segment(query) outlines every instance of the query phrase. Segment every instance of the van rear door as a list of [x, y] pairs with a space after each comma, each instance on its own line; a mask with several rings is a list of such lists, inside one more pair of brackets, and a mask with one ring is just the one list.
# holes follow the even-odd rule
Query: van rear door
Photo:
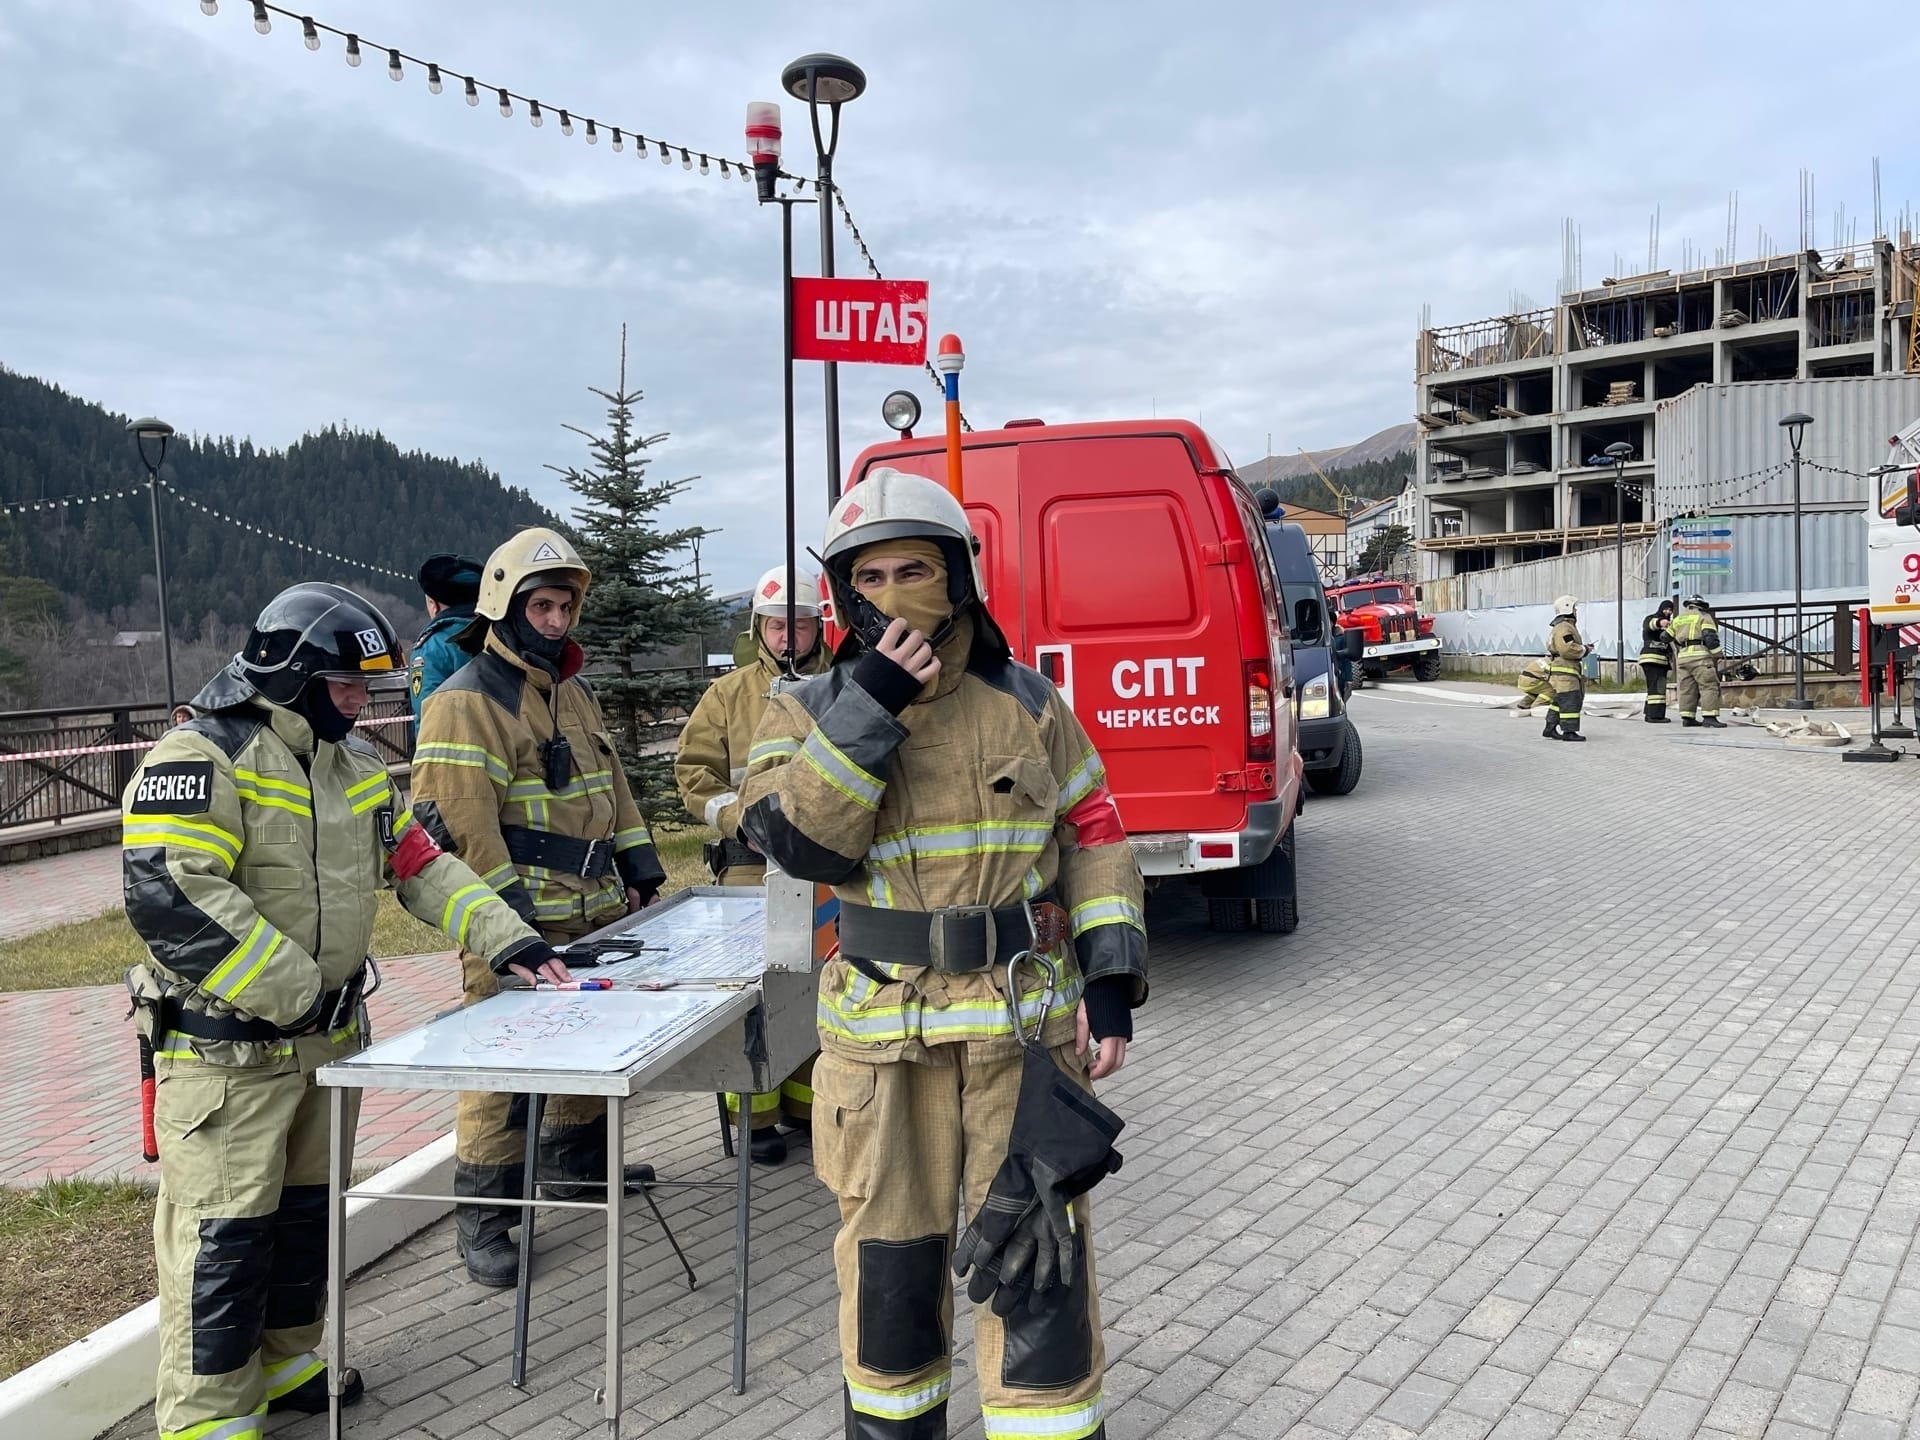
[[[1114, 438], [1033, 439], [1018, 446], [1019, 579], [1024, 625], [1023, 658], [1060, 686], [1100, 752], [1127, 831], [1238, 831], [1246, 822], [1245, 762], [1246, 694], [1228, 569], [1218, 529], [1188, 447], [1175, 436], [1140, 435]], [[967, 498], [975, 498], [970, 450]], [[1009, 606], [995, 604], [995, 615], [1008, 619]]]

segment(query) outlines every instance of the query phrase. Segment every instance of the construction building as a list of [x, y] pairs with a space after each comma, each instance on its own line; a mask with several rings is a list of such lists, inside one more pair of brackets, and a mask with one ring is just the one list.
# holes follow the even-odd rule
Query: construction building
[[[1655, 406], [1702, 384], [1920, 373], [1920, 326], [1915, 323], [1915, 289], [1920, 286], [1920, 245], [1907, 235], [1674, 273], [1663, 270], [1564, 293], [1557, 306], [1418, 332], [1416, 462], [1422, 578], [1449, 577], [1616, 544], [1618, 519], [1629, 541], [1652, 538], [1658, 517], [1640, 497], [1651, 492], [1656, 449]], [[1623, 464], [1607, 457], [1608, 446], [1629, 446]]]

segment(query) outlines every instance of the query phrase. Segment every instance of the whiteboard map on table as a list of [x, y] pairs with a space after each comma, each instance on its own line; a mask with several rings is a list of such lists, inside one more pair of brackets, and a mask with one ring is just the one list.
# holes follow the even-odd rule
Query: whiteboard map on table
[[644, 913], [642, 922], [625, 933], [649, 948], [640, 952], [623, 954], [609, 946], [599, 967], [580, 974], [611, 979], [620, 984], [670, 980], [710, 981], [758, 978], [765, 970], [765, 903], [757, 893], [749, 892], [740, 898], [699, 896], [662, 910], [657, 916]]
[[339, 1063], [350, 1067], [412, 1067], [449, 1070], [506, 1068], [519, 1071], [619, 1073], [637, 1064], [734, 998], [729, 992], [543, 992], [508, 990], [470, 1007], [443, 1015], [415, 1030], [373, 1046]]

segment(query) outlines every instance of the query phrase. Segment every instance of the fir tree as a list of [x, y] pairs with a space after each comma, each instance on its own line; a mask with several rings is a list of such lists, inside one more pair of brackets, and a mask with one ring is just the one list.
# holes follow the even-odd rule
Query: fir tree
[[584, 502], [573, 510], [576, 545], [594, 576], [576, 633], [593, 666], [592, 683], [605, 711], [637, 802], [649, 820], [681, 814], [672, 780], [672, 718], [688, 712], [699, 697], [701, 682], [683, 671], [668, 670], [663, 653], [712, 628], [720, 614], [707, 589], [696, 586], [675, 557], [706, 531], [697, 528], [661, 529], [660, 513], [698, 477], [656, 482], [646, 473], [666, 432], [643, 437], [634, 420], [644, 392], [627, 386], [626, 327], [622, 327], [619, 378], [614, 392], [588, 387], [607, 403], [606, 433], [596, 434], [570, 425], [565, 427], [587, 440], [590, 459], [588, 469], [551, 467]]

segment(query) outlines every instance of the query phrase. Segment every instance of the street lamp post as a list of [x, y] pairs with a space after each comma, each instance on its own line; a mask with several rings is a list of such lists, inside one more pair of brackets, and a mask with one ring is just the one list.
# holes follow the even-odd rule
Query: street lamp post
[[[779, 105], [772, 102], [751, 102], [747, 110], [746, 139], [754, 169], [759, 203], [780, 205], [782, 215], [784, 414], [784, 461], [787, 591], [787, 643], [782, 659], [786, 679], [797, 678], [795, 639], [797, 574], [795, 476], [793, 246], [792, 206], [811, 202], [777, 193], [782, 134]], [[736, 1353], [736, 1385], [744, 1385], [744, 1357]], [[837, 487], [831, 487], [830, 504], [838, 499]], [[830, 440], [837, 454], [837, 436]]]
[[1803, 568], [1801, 450], [1805, 429], [1813, 423], [1813, 417], [1800, 411], [1784, 416], [1778, 423], [1787, 432], [1792, 454], [1792, 469], [1794, 564], [1794, 695], [1787, 707], [1799, 711], [1813, 708], [1805, 693], [1804, 657]]
[[[837, 148], [841, 105], [859, 97], [867, 86], [862, 69], [845, 58], [825, 52], [806, 55], [784, 67], [781, 84], [786, 93], [808, 105], [816, 152], [822, 277], [834, 277], [832, 161]], [[830, 508], [841, 493], [839, 409], [837, 363], [824, 362], [825, 442], [828, 473], [828, 502]], [[823, 135], [820, 112], [822, 102], [829, 108], [830, 124]]]
[[[176, 433], [173, 426], [152, 416], [129, 421], [126, 429], [135, 436], [140, 457], [149, 475], [150, 506], [166, 687], [166, 701], [170, 710], [177, 703], [166, 587], [166, 571], [160, 509], [158, 502], [159, 466], [163, 463], [169, 439]], [[149, 458], [148, 444], [155, 444], [155, 453]]]
[[1624, 570], [1624, 499], [1625, 495], [1624, 466], [1632, 458], [1633, 447], [1625, 441], [1617, 441], [1607, 446], [1603, 454], [1590, 456], [1586, 464], [1591, 467], [1611, 465], [1614, 471], [1616, 526], [1616, 683], [1625, 686]]

